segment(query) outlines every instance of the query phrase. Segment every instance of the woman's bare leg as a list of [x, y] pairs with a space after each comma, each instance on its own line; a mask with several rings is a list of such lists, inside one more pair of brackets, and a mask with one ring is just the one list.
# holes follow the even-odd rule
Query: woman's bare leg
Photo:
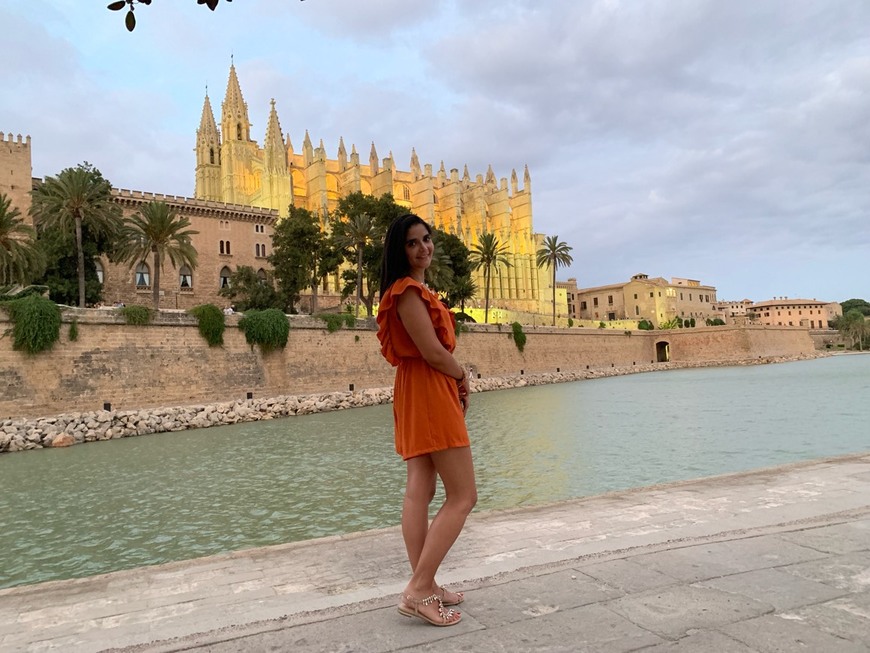
[[411, 569], [415, 570], [422, 551], [429, 527], [429, 507], [434, 496], [436, 487], [436, 469], [429, 455], [423, 455], [407, 460], [407, 481], [402, 513], [402, 532]]
[[[432, 589], [435, 585], [435, 575], [441, 563], [460, 533], [468, 515], [476, 503], [477, 493], [470, 447], [448, 449], [430, 454], [431, 461], [444, 485], [446, 497], [444, 503], [429, 527], [411, 579], [405, 591], [406, 594], [415, 598], [422, 598], [432, 593]], [[438, 610], [437, 605], [432, 604], [426, 608], [436, 616]]]

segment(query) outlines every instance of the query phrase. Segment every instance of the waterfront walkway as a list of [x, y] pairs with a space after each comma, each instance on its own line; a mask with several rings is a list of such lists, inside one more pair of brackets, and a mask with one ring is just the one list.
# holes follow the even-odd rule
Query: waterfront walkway
[[259, 549], [88, 578], [0, 590], [0, 651], [210, 651], [332, 651], [336, 652], [449, 651], [646, 651], [737, 653], [779, 651], [837, 652], [870, 651], [870, 453], [611, 494], [535, 508], [472, 515], [467, 528], [446, 561], [440, 581], [467, 592], [461, 625], [439, 629], [399, 615], [394, 608], [408, 575], [400, 533], [396, 528]]

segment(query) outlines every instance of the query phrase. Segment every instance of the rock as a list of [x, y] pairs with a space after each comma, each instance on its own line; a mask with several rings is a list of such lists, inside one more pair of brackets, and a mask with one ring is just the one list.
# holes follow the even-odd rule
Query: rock
[[49, 446], [53, 448], [66, 447], [74, 445], [76, 442], [75, 438], [71, 435], [67, 433], [62, 433], [55, 436], [51, 441]]

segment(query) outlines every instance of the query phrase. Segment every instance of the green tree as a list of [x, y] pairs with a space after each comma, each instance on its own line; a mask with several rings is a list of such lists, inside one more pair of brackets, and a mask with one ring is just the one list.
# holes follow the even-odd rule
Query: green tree
[[[407, 209], [396, 203], [391, 195], [387, 194], [376, 198], [357, 191], [341, 199], [336, 210], [337, 219], [332, 223], [334, 239], [340, 243], [346, 236], [347, 223], [351, 216], [366, 214], [372, 219], [374, 236], [363, 249], [362, 263], [364, 288], [360, 295], [369, 316], [373, 315], [374, 299], [379, 287], [381, 263], [383, 248], [383, 237], [390, 224], [397, 218], [407, 213]], [[348, 270], [342, 274], [345, 284], [342, 292], [346, 297], [357, 288], [355, 272]], [[345, 249], [344, 254], [348, 261], [353, 263], [356, 259], [356, 253]]]
[[870, 316], [870, 303], [863, 299], [852, 298], [841, 303], [842, 312], [844, 315], [854, 309], [859, 310], [864, 316]]
[[43, 272], [45, 264], [43, 253], [37, 245], [35, 238], [36, 234], [34, 229], [24, 223], [17, 208], [11, 207], [11, 199], [4, 194], [0, 193], [0, 286], [29, 283]]
[[443, 295], [448, 306], [455, 307], [460, 301], [456, 291], [457, 284], [462, 284], [464, 279], [469, 279], [473, 267], [470, 257], [470, 251], [458, 237], [453, 234], [434, 228], [433, 235], [436, 257], [433, 262], [429, 276], [429, 284]]
[[36, 221], [38, 230], [56, 228], [61, 232], [74, 234], [75, 243], [79, 306], [83, 308], [86, 304], [85, 287], [85, 252], [83, 235], [85, 226], [93, 237], [106, 237], [110, 243], [114, 241], [119, 227], [121, 210], [112, 200], [111, 185], [98, 170], [86, 162], [74, 168], [67, 168], [55, 177], [46, 177], [45, 181], [33, 191], [31, 213]]
[[837, 320], [837, 327], [840, 332], [850, 340], [850, 348], [854, 349], [863, 350], [864, 346], [864, 340], [870, 336], [870, 326], [866, 320], [864, 314], [857, 308], [853, 308]]
[[363, 267], [364, 263], [365, 249], [377, 239], [379, 233], [373, 220], [367, 213], [359, 213], [349, 217], [335, 237], [340, 247], [347, 249], [354, 255], [356, 268], [355, 291], [355, 316], [359, 316], [359, 308], [362, 297]]
[[268, 259], [273, 268], [274, 276], [278, 284], [278, 290], [286, 309], [292, 312], [296, 312], [295, 304], [300, 300], [302, 290], [311, 290], [311, 314], [315, 313], [317, 309], [318, 287], [326, 275], [337, 270], [342, 257], [333, 242], [323, 233], [318, 217], [307, 209], [291, 206], [288, 217], [280, 221], [276, 226], [272, 237], [274, 249]]
[[219, 290], [219, 295], [228, 298], [236, 309], [240, 311], [255, 310], [263, 310], [271, 308], [284, 309], [284, 304], [268, 278], [264, 279], [260, 278], [252, 266], [240, 266], [229, 276], [229, 284]]
[[475, 269], [482, 269], [484, 280], [485, 316], [484, 323], [488, 323], [488, 315], [491, 280], [493, 271], [498, 272], [501, 266], [510, 267], [510, 263], [507, 258], [508, 245], [500, 243], [494, 233], [484, 233], [479, 236], [479, 241], [472, 247], [470, 259]]
[[187, 265], [192, 271], [197, 265], [197, 253], [190, 238], [200, 232], [188, 229], [191, 225], [189, 218], [179, 215], [165, 202], [155, 200], [150, 202], [129, 218], [122, 229], [119, 256], [121, 260], [128, 261], [132, 267], [145, 260], [150, 253], [153, 262], [152, 283], [152, 302], [155, 310], [159, 309], [161, 267], [167, 259], [175, 269]]
[[459, 278], [455, 278], [451, 290], [448, 292], [447, 299], [448, 306], [453, 307], [459, 305], [461, 313], [465, 313], [465, 303], [477, 296], [478, 288], [469, 273]]
[[573, 249], [562, 241], [558, 241], [558, 236], [546, 236], [542, 247], [536, 251], [536, 263], [538, 268], [552, 267], [552, 281], [553, 327], [556, 323], [556, 272], [559, 267], [567, 267], [574, 261], [570, 253]]

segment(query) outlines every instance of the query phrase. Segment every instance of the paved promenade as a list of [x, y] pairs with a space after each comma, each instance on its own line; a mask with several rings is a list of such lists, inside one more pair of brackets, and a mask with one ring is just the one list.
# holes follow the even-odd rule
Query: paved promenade
[[440, 581], [467, 592], [461, 625], [439, 629], [399, 615], [394, 608], [408, 575], [399, 530], [391, 529], [266, 548], [88, 578], [0, 591], [0, 650], [5, 651], [233, 651], [434, 652], [558, 651], [733, 652], [805, 651], [814, 653], [870, 651], [870, 453], [612, 494], [529, 509], [475, 515], [446, 562]]

